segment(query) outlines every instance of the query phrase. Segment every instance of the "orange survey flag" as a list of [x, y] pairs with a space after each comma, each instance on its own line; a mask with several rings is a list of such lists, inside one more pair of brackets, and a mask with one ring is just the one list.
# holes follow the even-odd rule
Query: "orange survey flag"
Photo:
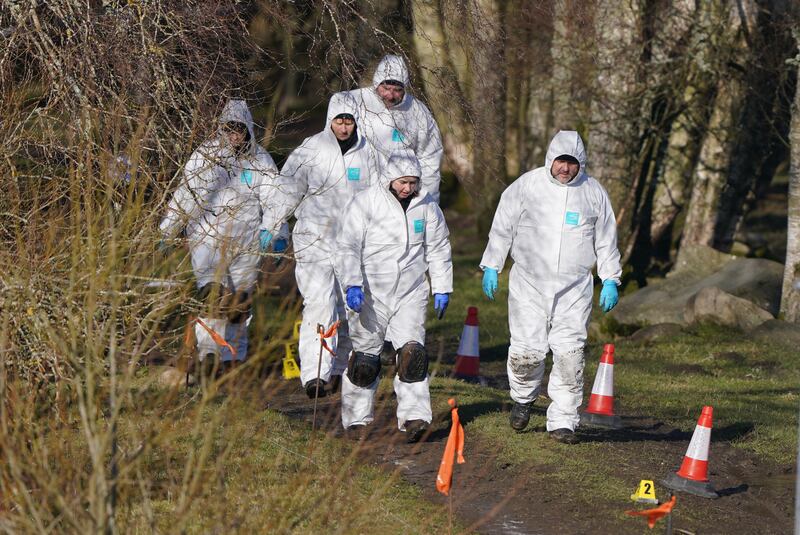
[[323, 348], [327, 350], [331, 355], [336, 356], [334, 352], [330, 348], [325, 340], [335, 335], [337, 331], [340, 323], [338, 319], [326, 332], [320, 323], [318, 326], [318, 333], [320, 336], [320, 342]]
[[209, 327], [198, 317], [193, 320], [202, 326], [209, 334], [215, 343], [223, 347], [227, 347], [231, 352], [235, 356], [237, 352], [222, 336]]
[[654, 528], [657, 520], [671, 512], [676, 502], [676, 498], [674, 495], [670, 501], [660, 505], [659, 507], [652, 509], [639, 511], [633, 510], [626, 511], [626, 514], [633, 516], [647, 516], [648, 526], [650, 529]]
[[449, 495], [449, 491], [451, 487], [453, 470], [454, 459], [457, 455], [457, 460], [458, 464], [462, 464], [466, 462], [463, 456], [464, 440], [464, 431], [459, 419], [458, 410], [456, 404], [455, 399], [451, 398], [447, 401], [451, 408], [451, 414], [452, 424], [449, 436], [446, 445], [436, 481], [436, 486], [437, 490], [445, 495]]

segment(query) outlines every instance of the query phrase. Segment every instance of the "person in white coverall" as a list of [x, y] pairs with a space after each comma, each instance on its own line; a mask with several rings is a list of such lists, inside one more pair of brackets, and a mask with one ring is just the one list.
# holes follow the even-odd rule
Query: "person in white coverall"
[[575, 131], [560, 131], [552, 140], [547, 151], [545, 166], [525, 173], [505, 190], [498, 205], [480, 266], [484, 271], [483, 289], [491, 300], [497, 287], [497, 273], [503, 269], [509, 249], [514, 261], [509, 278], [509, 324], [511, 337], [507, 365], [511, 397], [514, 401], [510, 419], [511, 426], [519, 432], [527, 426], [532, 405], [538, 395], [544, 374], [546, 352], [552, 351], [554, 359], [547, 392], [552, 401], [547, 411], [547, 428], [552, 438], [565, 443], [578, 442], [574, 431], [579, 422], [578, 409], [582, 401], [584, 352], [593, 293], [592, 268], [596, 261], [598, 274], [603, 283], [600, 305], [607, 312], [616, 305], [621, 271], [615, 217], [607, 193], [600, 183], [586, 174], [586, 153], [580, 136]]
[[[207, 307], [195, 325], [198, 355], [201, 363], [199, 371], [205, 376], [218, 366], [218, 362], [245, 361], [248, 347], [247, 328], [250, 318], [250, 295], [257, 279], [260, 248], [265, 251], [272, 237], [259, 230], [265, 228], [262, 219], [274, 189], [277, 169], [269, 153], [256, 142], [252, 116], [244, 100], [230, 100], [223, 109], [215, 136], [193, 152], [183, 170], [183, 179], [174, 193], [160, 227], [163, 248], [183, 230], [188, 241], [197, 288]], [[234, 355], [227, 346], [218, 344], [201, 322], [220, 336], [236, 351]], [[278, 252], [286, 245], [276, 240], [274, 250]]]
[[[373, 181], [377, 182], [377, 163], [374, 149], [362, 134], [355, 120], [354, 100], [346, 93], [337, 93], [330, 99], [324, 130], [306, 139], [288, 158], [281, 171], [273, 210], [276, 217], [267, 224], [276, 227], [293, 213], [297, 220], [292, 233], [296, 263], [295, 274], [298, 288], [303, 297], [303, 308], [299, 339], [301, 381], [309, 397], [325, 396], [328, 382], [333, 389], [346, 368], [351, 346], [349, 341], [343, 294], [335, 275], [333, 252], [345, 206], [359, 192], [366, 189]], [[320, 339], [316, 329], [319, 323], [326, 330], [338, 320], [342, 321], [337, 334], [328, 343], [335, 360], [328, 351], [323, 351], [320, 364]]]
[[382, 171], [380, 183], [357, 195], [347, 207], [337, 243], [336, 261], [341, 284], [347, 290], [347, 306], [358, 314], [350, 314], [349, 324], [353, 350], [342, 384], [342, 422], [345, 429], [356, 429], [373, 421], [374, 395], [378, 385], [381, 362], [378, 356], [386, 336], [398, 346], [394, 388], [398, 403], [397, 412], [398, 426], [410, 442], [418, 441], [432, 420], [428, 373], [428, 358], [424, 347], [426, 311], [429, 293], [433, 291], [435, 308], [440, 318], [446, 309], [452, 289], [452, 265], [449, 232], [442, 211], [428, 192], [419, 188], [420, 164], [412, 152], [405, 151], [391, 155]]
[[385, 165], [390, 155], [397, 150], [406, 149], [414, 152], [421, 165], [421, 189], [427, 191], [435, 202], [439, 203], [440, 169], [443, 152], [442, 140], [438, 126], [429, 108], [409, 92], [410, 79], [408, 69], [403, 58], [395, 55], [386, 55], [379, 63], [374, 73], [372, 86], [357, 89], [349, 92], [355, 98], [357, 109], [357, 121], [360, 130], [375, 147], [379, 156], [381, 166]]

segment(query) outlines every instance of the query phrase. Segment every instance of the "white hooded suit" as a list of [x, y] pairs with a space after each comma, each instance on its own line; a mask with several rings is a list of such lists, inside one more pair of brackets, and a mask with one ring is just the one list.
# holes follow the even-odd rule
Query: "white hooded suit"
[[[359, 128], [375, 147], [379, 156], [381, 166], [385, 165], [392, 153], [399, 150], [412, 150], [419, 160], [421, 167], [421, 190], [427, 191], [435, 201], [439, 203], [440, 169], [443, 152], [442, 140], [436, 121], [427, 106], [410, 94], [410, 81], [408, 69], [403, 59], [395, 55], [386, 55], [379, 63], [374, 73], [372, 86], [349, 91], [356, 103]], [[384, 80], [395, 80], [404, 83], [406, 92], [402, 102], [388, 109], [377, 93], [377, 88]]]
[[[237, 155], [227, 144], [221, 132], [194, 151], [184, 167], [183, 180], [174, 193], [160, 227], [164, 239], [173, 238], [185, 227], [191, 255], [192, 265], [198, 289], [215, 281], [233, 292], [250, 292], [256, 282], [260, 257], [258, 253], [258, 235], [267, 206], [273, 193], [277, 169], [269, 153], [256, 142], [252, 116], [244, 100], [229, 100], [221, 114], [218, 123], [237, 122], [247, 125], [249, 141], [245, 149]], [[222, 361], [245, 360], [247, 351], [247, 326], [249, 319], [236, 324], [220, 318], [200, 318], [237, 350], [234, 356], [228, 349], [219, 347], [198, 323], [195, 328], [200, 359], [210, 353], [220, 354]]]
[[[402, 176], [420, 176], [420, 165], [412, 153], [404, 152], [391, 155], [382, 172], [380, 183], [357, 195], [345, 210], [345, 216], [337, 244], [337, 267], [342, 288], [363, 287], [365, 300], [360, 314], [349, 313], [350, 334], [354, 350], [375, 355], [380, 354], [384, 339], [390, 339], [398, 349], [409, 342], [425, 343], [425, 318], [429, 293], [452, 293], [453, 276], [449, 232], [442, 212], [430, 194], [421, 189], [412, 198], [406, 211], [389, 189], [391, 181]], [[428, 378], [414, 383], [402, 382], [397, 375], [393, 380], [398, 403], [397, 415], [399, 428], [403, 431], [405, 422], [412, 420], [432, 421]], [[373, 402], [379, 379], [367, 388], [355, 386], [345, 374], [342, 385], [342, 426], [365, 425], [373, 420]]]
[[342, 320], [338, 333], [328, 344], [337, 356], [334, 363], [330, 353], [324, 350], [319, 377], [327, 382], [331, 375], [341, 375], [346, 368], [348, 356], [351, 348], [347, 334], [347, 324], [342, 291], [334, 273], [334, 252], [344, 208], [355, 195], [377, 180], [377, 163], [374, 149], [361, 132], [357, 122], [355, 144], [343, 155], [337, 140], [330, 127], [333, 119], [341, 113], [357, 116], [354, 103], [348, 93], [336, 93], [330, 99], [324, 130], [308, 138], [290, 154], [281, 171], [274, 207], [267, 223], [270, 228], [276, 228], [293, 213], [298, 218], [292, 233], [296, 264], [295, 272], [298, 288], [303, 297], [303, 309], [298, 350], [301, 364], [301, 381], [304, 385], [317, 377], [320, 349], [320, 341], [316, 330], [317, 324], [322, 324], [326, 330], [337, 320]]
[[[574, 430], [579, 421], [578, 410], [582, 400], [584, 358], [583, 353], [593, 294], [592, 268], [596, 261], [599, 278], [619, 282], [621, 271], [615, 217], [606, 191], [596, 180], [586, 174], [586, 153], [580, 136], [575, 131], [561, 131], [551, 141], [544, 166], [524, 174], [505, 190], [497, 208], [480, 267], [501, 271], [509, 251], [514, 261], [509, 280], [509, 323], [511, 338], [507, 366], [512, 400], [522, 404], [536, 400], [544, 374], [544, 360], [548, 349], [553, 351], [553, 366], [548, 387], [548, 396], [553, 400], [547, 412], [547, 431], [564, 428]], [[553, 162], [560, 155], [568, 155], [578, 160], [580, 169], [576, 177], [567, 184], [562, 184], [549, 173]]]

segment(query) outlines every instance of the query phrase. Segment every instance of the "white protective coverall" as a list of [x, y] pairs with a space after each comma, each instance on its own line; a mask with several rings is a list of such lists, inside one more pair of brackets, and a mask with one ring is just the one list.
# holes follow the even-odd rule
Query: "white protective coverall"
[[[443, 152], [442, 140], [438, 126], [429, 108], [409, 92], [410, 86], [409, 72], [403, 58], [395, 55], [386, 55], [379, 63], [373, 76], [373, 83], [371, 87], [360, 88], [349, 92], [355, 99], [358, 112], [357, 116], [359, 128], [375, 147], [378, 153], [381, 166], [385, 165], [390, 155], [395, 151], [404, 149], [413, 151], [421, 164], [422, 174], [420, 178], [421, 188], [429, 193], [435, 202], [439, 203], [440, 169]], [[395, 80], [403, 83], [406, 91], [403, 101], [388, 109], [376, 91], [379, 84], [386, 80]]]
[[[584, 357], [583, 353], [593, 296], [592, 268], [596, 261], [601, 280], [614, 280], [618, 285], [621, 272], [615, 217], [607, 193], [598, 181], [586, 174], [586, 153], [580, 136], [575, 131], [560, 131], [552, 140], [547, 152], [545, 166], [525, 173], [505, 190], [497, 207], [486, 248], [479, 266], [501, 271], [510, 249], [514, 264], [510, 272], [509, 291], [509, 324], [511, 337], [507, 365], [511, 396], [515, 402], [528, 403], [536, 399], [543, 379], [545, 354], [551, 349], [553, 353], [553, 366], [548, 387], [548, 395], [552, 401], [547, 412], [547, 431], [564, 428], [574, 430], [579, 422], [578, 409], [582, 401]], [[570, 155], [579, 161], [580, 171], [566, 186], [554, 178], [550, 172], [553, 161], [560, 155]]]
[[[421, 190], [412, 198], [405, 213], [398, 200], [389, 189], [391, 180], [405, 176], [420, 176], [420, 164], [410, 151], [392, 154], [382, 172], [380, 183], [357, 195], [346, 208], [342, 229], [337, 242], [337, 267], [343, 289], [360, 285], [366, 297], [359, 315], [350, 312], [350, 334], [354, 350], [375, 355], [380, 354], [384, 339], [391, 339], [398, 349], [410, 341], [424, 345], [426, 308], [429, 293], [452, 293], [453, 276], [449, 231], [442, 212], [430, 194]], [[405, 421], [422, 420], [430, 424], [432, 418], [428, 377], [419, 382], [405, 383], [395, 375], [394, 386], [398, 404], [397, 413], [399, 430], [405, 431]], [[355, 425], [365, 425], [373, 421], [374, 396], [379, 380], [365, 388], [354, 385], [345, 374], [342, 381], [342, 423], [345, 428]], [[428, 271], [430, 284], [425, 276]]]
[[350, 346], [342, 289], [336, 279], [334, 269], [334, 249], [344, 208], [355, 195], [377, 180], [377, 162], [374, 149], [361, 132], [359, 123], [353, 135], [358, 135], [355, 143], [344, 155], [330, 127], [333, 119], [338, 115], [344, 113], [356, 116], [354, 100], [345, 92], [334, 94], [329, 103], [325, 126], [321, 132], [308, 138], [290, 154], [281, 171], [275, 200], [273, 204], [274, 218], [269, 221], [270, 228], [275, 228], [293, 213], [297, 220], [292, 233], [296, 264], [295, 272], [298, 288], [304, 298], [298, 350], [301, 364], [301, 381], [303, 385], [317, 378], [320, 350], [320, 341], [317, 331], [317, 324], [322, 324], [326, 331], [336, 320], [342, 320], [338, 333], [328, 344], [337, 356], [334, 363], [330, 353], [324, 350], [319, 377], [327, 383], [332, 375], [340, 375], [346, 370]]
[[[249, 134], [248, 145], [238, 156], [227, 143], [222, 131], [193, 152], [184, 168], [183, 179], [169, 203], [167, 213], [159, 226], [164, 239], [174, 238], [185, 226], [197, 287], [202, 288], [209, 283], [219, 283], [232, 292], [250, 292], [256, 283], [260, 256], [258, 252], [258, 235], [269, 199], [274, 194], [277, 169], [269, 153], [256, 142], [252, 116], [244, 100], [229, 100], [221, 114], [218, 123], [236, 122], [246, 124]], [[229, 349], [217, 345], [206, 330], [198, 323], [195, 328], [199, 356], [201, 360], [209, 353], [219, 354], [222, 361], [245, 360], [248, 346], [247, 334], [248, 318], [234, 324], [222, 318], [199, 318], [209, 327], [223, 337], [237, 351], [234, 357]]]

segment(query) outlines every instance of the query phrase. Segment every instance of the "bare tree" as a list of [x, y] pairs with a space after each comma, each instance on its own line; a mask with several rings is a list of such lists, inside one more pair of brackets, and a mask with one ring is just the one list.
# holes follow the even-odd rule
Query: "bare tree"
[[[789, 177], [788, 229], [787, 236], [787, 251], [784, 272], [782, 291], [781, 311], [787, 321], [800, 322], [800, 82], [796, 88], [792, 113], [792, 118], [790, 138], [791, 162]], [[796, 42], [800, 45], [800, 24], [794, 30]], [[800, 67], [800, 53], [793, 62], [796, 67]]]

